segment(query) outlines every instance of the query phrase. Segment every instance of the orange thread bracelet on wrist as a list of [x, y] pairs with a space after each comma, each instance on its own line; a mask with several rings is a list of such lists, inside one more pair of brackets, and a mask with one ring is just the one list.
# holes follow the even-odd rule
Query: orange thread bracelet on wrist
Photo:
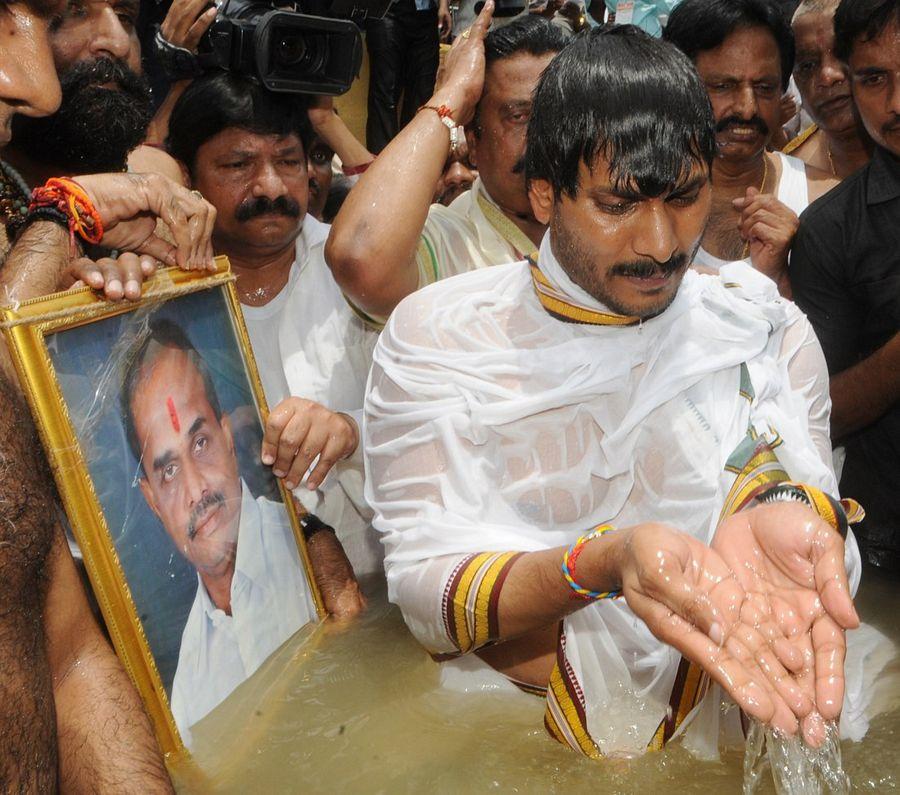
[[435, 112], [438, 116], [441, 122], [450, 131], [450, 142], [451, 152], [456, 152], [461, 142], [460, 137], [459, 126], [452, 116], [452, 111], [445, 103], [439, 106], [429, 105], [423, 105], [418, 108], [417, 113], [423, 110], [430, 110]]
[[72, 243], [76, 234], [86, 242], [97, 245], [102, 241], [104, 230], [102, 220], [84, 189], [73, 180], [66, 178], [51, 178], [42, 186], [33, 190], [29, 207], [29, 212], [45, 207], [52, 207], [66, 215]]
[[431, 110], [437, 113], [437, 114], [441, 120], [448, 119], [455, 127], [456, 125], [452, 117], [452, 110], [445, 104], [441, 104], [440, 106], [428, 105], [423, 105], [418, 108], [417, 112], [424, 110]]
[[615, 590], [600, 592], [588, 589], [578, 583], [575, 578], [575, 568], [576, 562], [587, 542], [615, 529], [612, 525], [605, 524], [595, 528], [590, 532], [580, 537], [576, 541], [564, 554], [561, 571], [567, 583], [577, 596], [590, 601], [610, 598], [614, 598], [620, 595], [621, 591]]

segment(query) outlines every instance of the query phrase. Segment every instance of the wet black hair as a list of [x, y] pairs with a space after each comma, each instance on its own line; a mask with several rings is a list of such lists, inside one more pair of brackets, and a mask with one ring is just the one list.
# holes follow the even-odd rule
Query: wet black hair
[[527, 133], [525, 172], [527, 180], [544, 179], [551, 184], [558, 199], [562, 194], [575, 198], [579, 187], [578, 172], [581, 161], [591, 168], [600, 154], [608, 161], [616, 190], [635, 190], [645, 196], [656, 196], [681, 184], [699, 163], [710, 169], [715, 152], [714, 121], [708, 95], [693, 66], [674, 46], [651, 37], [632, 25], [596, 28], [573, 41], [548, 67], [538, 84]]
[[836, 57], [841, 61], [848, 62], [856, 39], [860, 37], [866, 42], [878, 36], [892, 20], [900, 24], [900, 2], [896, 0], [841, 0], [834, 17], [834, 28], [835, 38], [834, 49]]
[[775, 40], [780, 56], [782, 90], [786, 90], [792, 73], [795, 55], [794, 39], [788, 16], [777, 0], [683, 0], [672, 11], [663, 34], [663, 39], [672, 42], [694, 62], [698, 54], [718, 47], [736, 30], [763, 26], [770, 32]]
[[[573, 35], [569, 30], [554, 24], [542, 16], [528, 13], [507, 24], [489, 31], [484, 42], [486, 69], [493, 63], [509, 57], [525, 54], [537, 57], [542, 55], [561, 52], [573, 39]], [[476, 135], [480, 135], [479, 109], [476, 105], [475, 116], [471, 124]]]
[[184, 164], [192, 175], [198, 148], [225, 129], [236, 127], [258, 134], [283, 136], [297, 134], [306, 152], [312, 139], [312, 129], [307, 114], [308, 100], [302, 96], [270, 92], [253, 79], [227, 72], [212, 72], [193, 81], [175, 103], [170, 119], [166, 148], [171, 155]]
[[490, 30], [485, 38], [485, 61], [487, 65], [498, 60], [524, 53], [535, 56], [559, 52], [572, 40], [573, 36], [571, 32], [539, 15], [529, 14], [520, 17], [506, 25]]
[[170, 320], [164, 319], [157, 319], [149, 321], [149, 332], [145, 335], [140, 335], [125, 356], [125, 367], [120, 395], [124, 425], [129, 446], [137, 460], [142, 462], [142, 453], [141, 444], [137, 434], [132, 404], [140, 382], [140, 375], [145, 366], [152, 363], [165, 348], [183, 351], [200, 374], [207, 399], [217, 421], [222, 421], [222, 408], [209, 369], [181, 326]]

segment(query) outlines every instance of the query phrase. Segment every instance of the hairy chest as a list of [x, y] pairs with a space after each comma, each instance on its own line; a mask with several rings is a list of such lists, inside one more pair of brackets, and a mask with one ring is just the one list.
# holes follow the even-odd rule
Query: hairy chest
[[5, 607], [14, 606], [18, 602], [39, 598], [44, 566], [51, 544], [55, 515], [55, 489], [48, 473], [43, 451], [28, 412], [19, 395], [5, 378], [0, 377], [0, 602]]

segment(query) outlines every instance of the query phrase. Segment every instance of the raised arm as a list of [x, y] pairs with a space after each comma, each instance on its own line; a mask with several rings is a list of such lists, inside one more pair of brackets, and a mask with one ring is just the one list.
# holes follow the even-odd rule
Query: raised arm
[[58, 530], [48, 562], [49, 584], [44, 613], [44, 622], [56, 711], [61, 791], [72, 792], [169, 793], [173, 791], [158, 745], [138, 694], [93, 618], [62, 531]]
[[[327, 261], [340, 287], [357, 306], [373, 316], [388, 316], [399, 301], [419, 288], [415, 251], [430, 207], [435, 185], [441, 174], [449, 152], [450, 133], [435, 110], [422, 110], [379, 155], [351, 191], [334, 222], [325, 250]], [[435, 108], [446, 107], [457, 124], [465, 124], [471, 119], [482, 91], [484, 76], [484, 38], [490, 25], [493, 3], [489, 0], [467, 36], [458, 38], [447, 57], [444, 81], [426, 105]]]
[[329, 96], [316, 96], [308, 112], [309, 118], [315, 132], [337, 155], [345, 168], [355, 168], [371, 162], [375, 157], [352, 133], [341, 118], [334, 110], [333, 98]]

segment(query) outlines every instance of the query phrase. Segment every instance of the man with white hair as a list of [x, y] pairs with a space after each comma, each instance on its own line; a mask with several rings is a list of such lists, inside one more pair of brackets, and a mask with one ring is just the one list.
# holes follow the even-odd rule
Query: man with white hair
[[839, 0], [803, 0], [795, 11], [792, 22], [796, 51], [793, 75], [801, 96], [804, 109], [814, 122], [786, 145], [782, 151], [802, 160], [808, 165], [826, 172], [839, 179], [844, 178], [869, 162], [872, 151], [872, 142], [857, 118], [846, 65], [837, 58], [834, 52], [834, 14]]

